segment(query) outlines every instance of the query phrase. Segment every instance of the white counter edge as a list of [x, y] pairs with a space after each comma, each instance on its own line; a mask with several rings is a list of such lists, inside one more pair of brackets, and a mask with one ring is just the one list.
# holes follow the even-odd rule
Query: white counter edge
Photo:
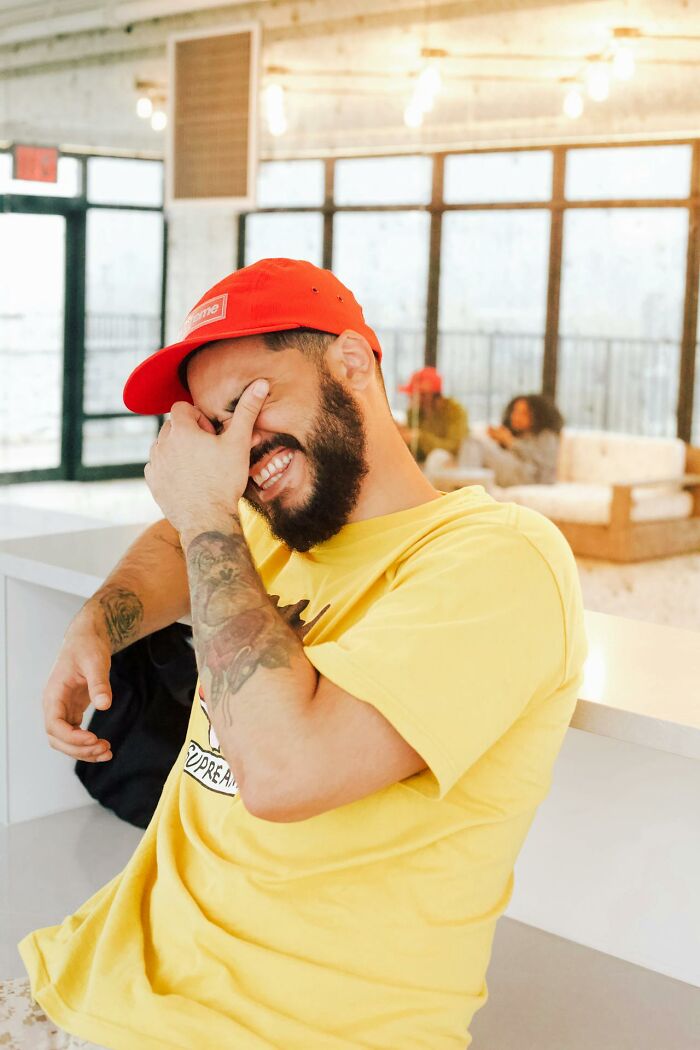
[[[700, 728], [682, 723], [612, 706], [604, 702], [588, 699], [579, 699], [570, 724], [571, 728], [700, 761]], [[35, 559], [0, 551], [0, 575], [87, 599], [103, 584], [103, 577], [40, 562]]]

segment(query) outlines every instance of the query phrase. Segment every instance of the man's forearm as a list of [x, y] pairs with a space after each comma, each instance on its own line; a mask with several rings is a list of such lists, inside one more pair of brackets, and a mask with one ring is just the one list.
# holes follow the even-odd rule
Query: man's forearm
[[281, 766], [285, 755], [294, 751], [295, 742], [301, 744], [306, 725], [305, 718], [318, 681], [318, 674], [306, 657], [302, 642], [271, 603], [254, 565], [237, 517], [222, 516], [217, 522], [209, 521], [207, 530], [195, 528], [183, 533], [191, 600], [192, 619], [199, 672], [209, 715], [223, 752], [236, 777], [245, 802], [247, 797], [269, 795], [284, 776]]
[[104, 634], [113, 654], [141, 638], [179, 619], [189, 611], [189, 594], [184, 556], [177, 533], [167, 521], [159, 521], [145, 530], [130, 547], [99, 589], [86, 604], [71, 625], [72, 630], [81, 630], [88, 626]]

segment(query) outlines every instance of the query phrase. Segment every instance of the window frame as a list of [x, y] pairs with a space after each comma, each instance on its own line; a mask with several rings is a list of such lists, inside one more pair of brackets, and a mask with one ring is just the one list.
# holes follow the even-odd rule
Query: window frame
[[[433, 162], [431, 203], [343, 205], [336, 204], [334, 198], [335, 165], [338, 160], [351, 159], [341, 156], [303, 157], [323, 161], [325, 168], [325, 191], [323, 205], [280, 206], [255, 209], [260, 213], [321, 213], [324, 222], [323, 267], [333, 269], [333, 219], [338, 212], [378, 212], [425, 211], [431, 214], [425, 324], [425, 365], [437, 366], [438, 327], [443, 216], [450, 211], [529, 210], [548, 210], [550, 215], [550, 233], [541, 392], [553, 398], [557, 395], [561, 276], [564, 215], [567, 209], [640, 208], [685, 208], [688, 216], [688, 238], [676, 416], [678, 437], [689, 443], [693, 430], [693, 400], [697, 362], [698, 308], [700, 277], [700, 138], [674, 138], [556, 144], [521, 143], [516, 146], [486, 147], [428, 152]], [[640, 146], [659, 147], [669, 145], [687, 145], [691, 147], [691, 171], [689, 191], [687, 197], [639, 199], [594, 198], [570, 200], [565, 195], [567, 156], [576, 150], [595, 149], [621, 149]], [[450, 155], [530, 152], [547, 151], [552, 154], [551, 192], [548, 200], [453, 203], [444, 202], [444, 161]], [[237, 258], [238, 268], [245, 266], [246, 220], [251, 211], [239, 215]], [[398, 152], [360, 152], [352, 154], [352, 159], [409, 156], [423, 151], [405, 149]], [[275, 154], [274, 161], [293, 161], [303, 158]], [[700, 413], [700, 403], [694, 409]]]
[[[138, 156], [110, 152], [84, 153], [61, 151], [60, 156], [76, 158], [80, 166], [81, 190], [75, 197], [10, 194], [0, 193], [0, 213], [58, 215], [66, 219], [64, 337], [63, 354], [63, 377], [61, 423], [61, 458], [59, 466], [15, 471], [0, 471], [0, 485], [47, 480], [102, 480], [143, 476], [144, 463], [117, 463], [98, 466], [85, 466], [82, 461], [84, 423], [93, 420], [134, 417], [125, 407], [124, 412], [93, 413], [84, 411], [86, 274], [86, 239], [87, 217], [90, 210], [121, 210], [161, 213], [163, 217], [162, 274], [160, 297], [160, 346], [164, 345], [168, 234], [167, 221], [163, 205], [135, 205], [90, 202], [87, 197], [87, 167], [91, 157], [112, 157], [119, 159], [159, 161], [162, 165], [162, 158]], [[161, 425], [163, 416], [152, 417]]]

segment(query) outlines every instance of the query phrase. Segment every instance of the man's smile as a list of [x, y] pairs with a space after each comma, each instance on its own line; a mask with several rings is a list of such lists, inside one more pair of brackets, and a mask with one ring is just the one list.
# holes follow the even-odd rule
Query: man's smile
[[282, 449], [265, 458], [263, 467], [256, 466], [250, 475], [258, 488], [264, 491], [273, 486], [285, 473], [294, 456], [294, 451], [287, 449]]

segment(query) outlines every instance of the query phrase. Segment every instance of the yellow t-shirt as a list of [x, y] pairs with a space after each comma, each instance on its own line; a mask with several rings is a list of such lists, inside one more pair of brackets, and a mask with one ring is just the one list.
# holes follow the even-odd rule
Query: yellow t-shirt
[[53, 1020], [68, 1031], [116, 1050], [359, 1050], [466, 1050], [470, 1019], [487, 998], [486, 976], [495, 924], [512, 895], [514, 863], [534, 815], [550, 784], [552, 768], [575, 705], [586, 650], [579, 583], [572, 553], [558, 529], [536, 511], [495, 501], [476, 485], [399, 513], [347, 525], [337, 536], [303, 555], [274, 541], [261, 520], [244, 509], [245, 530], [261, 577], [281, 612], [301, 633], [308, 657], [321, 674], [379, 710], [426, 760], [429, 769], [362, 799], [303, 821], [276, 824], [248, 814], [207, 719], [205, 705], [195, 696], [186, 741], [165, 786], [156, 813], [127, 867], [62, 924], [30, 933], [19, 945], [36, 999]]

